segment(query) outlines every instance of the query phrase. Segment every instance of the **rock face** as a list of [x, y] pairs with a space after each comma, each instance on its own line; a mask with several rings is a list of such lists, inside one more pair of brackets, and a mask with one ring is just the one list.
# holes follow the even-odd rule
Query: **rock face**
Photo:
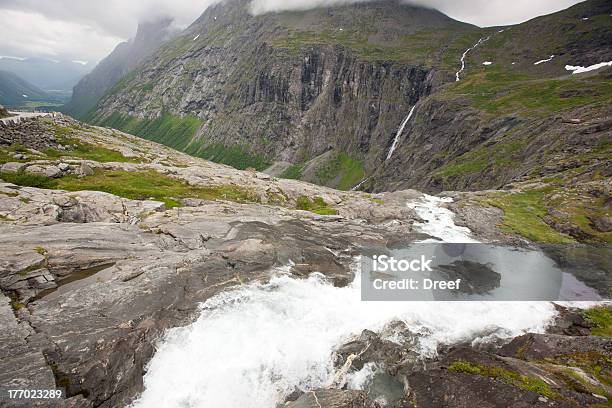
[[[403, 397], [392, 402], [390, 406], [399, 407], [471, 407], [475, 406], [498, 407], [559, 407], [598, 406], [608, 401], [610, 388], [607, 384], [610, 373], [610, 363], [606, 360], [612, 346], [612, 341], [607, 337], [588, 336], [589, 330], [581, 336], [554, 334], [527, 334], [516, 338], [503, 347], [490, 346], [488, 351], [466, 346], [458, 346], [445, 350], [440, 350], [437, 358], [424, 362], [413, 352], [414, 342], [415, 335], [401, 330], [402, 322], [379, 333], [365, 331], [357, 339], [337, 349], [337, 365], [339, 374], [359, 370], [367, 363], [373, 363], [402, 384], [405, 391]], [[561, 314], [557, 325], [569, 328], [567, 323], [571, 320], [584, 326], [580, 312], [560, 308]], [[402, 344], [382, 339], [389, 335], [388, 330], [400, 333], [405, 340]], [[366, 395], [372, 399], [373, 384]], [[556, 324], [551, 330], [558, 330]]]
[[[60, 406], [101, 407], [125, 406], [143, 389], [142, 376], [157, 342], [166, 329], [186, 324], [197, 317], [199, 303], [232, 286], [269, 278], [273, 267], [284, 266], [298, 278], [316, 271], [324, 272], [337, 286], [345, 285], [353, 279], [352, 258], [365, 247], [386, 246], [387, 242], [407, 242], [420, 236], [411, 232], [417, 215], [405, 206], [405, 199], [419, 197], [421, 193], [409, 191], [377, 196], [381, 203], [374, 205], [372, 196], [359, 192], [341, 192], [293, 180], [279, 180], [262, 173], [240, 171], [187, 156], [160, 145], [108, 129], [86, 127], [65, 117], [37, 123], [21, 123], [0, 134], [10, 147], [13, 140], [20, 140], [24, 150], [36, 146], [44, 150], [37, 159], [3, 164], [2, 177], [24, 177], [35, 171], [47, 182], [84, 182], [107, 172], [153, 171], [161, 178], [173, 177], [183, 186], [210, 188], [217, 186], [242, 186], [258, 193], [250, 202], [236, 203], [220, 199], [183, 198], [179, 207], [170, 209], [163, 203], [144, 199], [134, 200], [99, 191], [67, 191], [20, 186], [0, 181], [0, 326], [0, 382], [17, 387], [64, 387], [69, 398]], [[138, 152], [141, 162], [98, 162], [77, 157], [85, 142], [114, 151], [113, 157], [121, 158], [120, 152]], [[360, 393], [321, 391], [321, 398], [332, 406], [358, 406], [367, 399]], [[298, 197], [316, 197], [333, 206], [338, 215], [324, 215], [294, 209]], [[72, 130], [70, 150], [58, 150], [58, 141], [44, 136], [47, 124]], [[62, 172], [59, 179], [40, 175], [51, 168]], [[51, 149], [64, 156], [46, 156]]]
[[140, 24], [135, 37], [129, 41], [119, 44], [112, 53], [100, 62], [93, 71], [80, 80], [74, 88], [71, 101], [61, 109], [75, 117], [82, 117], [94, 108], [99, 99], [123, 77], [132, 71], [162, 43], [173, 37], [173, 31], [170, 27], [172, 19], [164, 18], [157, 21]]
[[[415, 46], [408, 38], [423, 30], [428, 36], [445, 28], [445, 40], [472, 31], [474, 27], [453, 20], [436, 11], [403, 5], [395, 1], [388, 1], [300, 12], [298, 20], [290, 14], [250, 15], [247, 0], [232, 0], [210, 8], [178, 38], [159, 48], [131, 79], [99, 102], [93, 122], [123, 128], [132, 119], [139, 123], [189, 116], [198, 118], [201, 128], [196, 134], [181, 135], [181, 140], [170, 142], [161, 135], [154, 140], [184, 149], [193, 154], [222, 161], [229, 153], [219, 146], [238, 146], [244, 155], [264, 157], [269, 162], [279, 160], [300, 163], [331, 152], [320, 166], [325, 167], [342, 153], [363, 164], [378, 163], [390, 145], [392, 137], [409, 109], [422, 97], [450, 78], [449, 74], [436, 71], [442, 56], [433, 53], [427, 57], [432, 63], [423, 64], [423, 59], [402, 50]], [[363, 41], [365, 46], [358, 51], [342, 43]], [[334, 40], [326, 41], [312, 33], [329, 33]], [[369, 34], [362, 33], [364, 23], [368, 26]]]
[[[494, 120], [469, 106], [465, 100], [445, 100], [433, 95], [419, 102], [415, 120], [410, 122], [405, 131], [408, 136], [398, 147], [392, 158], [383, 164], [366, 183], [364, 187], [377, 191], [413, 188], [434, 193], [442, 191], [473, 191], [502, 188], [517, 182], [536, 177], [546, 177], [586, 165], [590, 175], [598, 172], [609, 174], [609, 164], [605, 161], [610, 155], [609, 149], [600, 150], [599, 146], [607, 142], [612, 128], [612, 120], [596, 108], [576, 108], [569, 115], [582, 117], [584, 121], [577, 125], [564, 123], [558, 117], [548, 118], [507, 116]], [[550, 145], [551, 139], [558, 144], [554, 147]]]
[[4, 106], [0, 105], [0, 118], [2, 118], [9, 117], [10, 115], [8, 111]]
[[316, 390], [305, 394], [294, 402], [290, 402], [284, 406], [288, 408], [317, 408], [321, 407], [332, 408], [378, 408], [378, 404], [368, 399], [362, 391], [322, 390]]
[[[293, 163], [296, 167], [287, 173], [292, 177], [347, 190], [368, 179], [360, 188], [375, 192], [413, 188], [430, 191], [496, 189], [521, 178], [580, 168], [594, 159], [606, 161], [601, 148], [611, 127], [605, 111], [606, 93], [590, 91], [606, 87], [606, 70], [591, 75], [586, 83], [577, 83], [566, 75], [565, 65], [581, 61], [588, 65], [610, 60], [610, 26], [602, 23], [612, 11], [606, 0], [591, 0], [567, 10], [503, 30], [479, 29], [453, 20], [436, 11], [413, 7], [390, 0], [295, 12], [252, 15], [247, 0], [231, 0], [209, 8], [191, 27], [157, 50], [117, 87], [100, 101], [91, 117], [92, 122], [120, 128], [205, 158], [239, 167], [263, 167], [274, 162]], [[467, 55], [467, 67], [458, 83], [455, 79], [462, 53], [481, 38], [490, 38]], [[550, 63], [534, 65], [544, 55], [558, 55]], [[398, 136], [398, 130], [413, 107], [414, 114]], [[390, 160], [385, 160], [395, 140], [397, 148]], [[490, 68], [480, 64], [487, 58], [496, 60]], [[588, 25], [581, 20], [585, 14], [591, 17]], [[585, 94], [602, 102], [595, 105]], [[543, 39], [555, 37], [553, 44]], [[154, 128], [166, 129], [156, 134]]]

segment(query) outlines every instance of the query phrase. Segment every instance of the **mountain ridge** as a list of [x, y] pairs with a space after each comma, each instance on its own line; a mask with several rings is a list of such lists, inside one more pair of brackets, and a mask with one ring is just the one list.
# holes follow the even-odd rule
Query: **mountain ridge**
[[95, 107], [100, 98], [121, 79], [147, 58], [157, 47], [172, 36], [171, 18], [162, 18], [155, 21], [140, 24], [134, 38], [126, 42], [121, 43], [88, 74], [75, 85], [71, 100], [62, 108], [65, 112], [77, 117], [81, 117]]
[[[88, 117], [91, 122], [118, 128], [171, 146], [197, 156], [241, 168], [254, 167], [261, 170], [274, 162], [283, 162], [281, 175], [345, 189], [357, 186], [378, 191], [396, 186], [421, 188], [434, 193], [443, 189], [498, 188], [518, 177], [525, 177], [546, 163], [533, 162], [511, 177], [499, 179], [488, 174], [506, 171], [493, 159], [507, 150], [502, 146], [488, 161], [480, 158], [477, 165], [469, 165], [468, 177], [454, 175], [451, 167], [472, 149], [484, 154], [479, 144], [497, 142], [490, 137], [519, 125], [525, 135], [533, 134], [539, 126], [547, 123], [556, 141], [559, 132], [571, 132], [571, 127], [556, 128], [543, 118], [561, 115], [569, 117], [592, 103], [591, 116], [604, 109], [609, 82], [604, 70], [589, 76], [570, 76], [564, 65], [595, 63], [610, 56], [609, 30], [610, 7], [607, 1], [591, 0], [557, 13], [514, 26], [482, 29], [455, 21], [438, 12], [388, 1], [252, 16], [246, 10], [247, 1], [226, 2], [209, 8], [177, 38], [159, 48], [151, 58], [109, 92]], [[427, 152], [432, 140], [413, 134], [413, 126], [424, 121], [430, 124], [419, 131], [424, 135], [436, 133], [449, 148], [429, 158], [426, 153], [417, 158], [425, 163], [423, 172], [401, 164], [406, 145], [417, 151]], [[446, 122], [464, 117], [468, 122], [456, 120], [451, 129], [444, 129], [443, 122], [428, 121], [419, 107], [401, 135], [396, 134], [411, 109], [431, 98], [447, 112]], [[529, 144], [516, 141], [510, 154], [530, 155]], [[467, 66], [458, 83], [455, 78], [464, 52]], [[489, 122], [496, 130], [467, 135], [459, 129], [490, 129]], [[385, 160], [397, 136], [398, 153], [389, 162]], [[590, 139], [585, 153], [590, 156], [600, 137]], [[406, 136], [425, 142], [404, 144]], [[520, 108], [521, 99], [532, 105], [530, 109]], [[592, 89], [598, 89], [592, 102], [587, 96]], [[443, 182], [435, 174], [446, 175]]]
[[0, 105], [4, 105], [9, 107], [20, 106], [24, 105], [27, 101], [49, 101], [54, 99], [54, 97], [43, 90], [25, 80], [12, 72], [0, 70]]

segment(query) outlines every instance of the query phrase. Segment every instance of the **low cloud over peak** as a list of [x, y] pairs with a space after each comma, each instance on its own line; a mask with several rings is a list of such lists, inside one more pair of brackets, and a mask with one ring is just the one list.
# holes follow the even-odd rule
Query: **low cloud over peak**
[[[206, 8], [223, 0], [118, 0], [94, 1], [70, 0], [0, 0], [0, 55], [13, 55], [19, 57], [41, 57], [53, 59], [96, 61], [107, 55], [118, 43], [134, 36], [139, 22], [151, 21], [163, 17], [172, 17], [177, 27], [185, 27], [198, 18]], [[514, 0], [510, 3], [506, 0], [402, 0], [410, 3], [437, 9], [459, 20], [482, 26], [514, 24], [544, 14], [560, 10], [579, 2], [579, 0]], [[251, 9], [254, 14], [291, 10], [302, 10], [311, 8], [377, 0], [251, 0]]]
[[[504, 0], [397, 0], [404, 3], [436, 9], [456, 19], [481, 26], [495, 26], [516, 24], [538, 16], [562, 10], [584, 0], [515, 0], [511, 2]], [[381, 0], [251, 0], [251, 13], [256, 14], [294, 10], [304, 10], [318, 7], [335, 6]]]

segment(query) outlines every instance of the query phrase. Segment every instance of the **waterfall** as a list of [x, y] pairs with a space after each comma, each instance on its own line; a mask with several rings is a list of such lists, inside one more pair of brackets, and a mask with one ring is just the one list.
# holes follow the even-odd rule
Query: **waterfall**
[[465, 60], [469, 52], [475, 49], [476, 47], [489, 40], [490, 36], [485, 38], [483, 37], [478, 40], [478, 42], [464, 52], [461, 58], [461, 69], [457, 72], [456, 73], [456, 82], [460, 81], [460, 75], [465, 69], [466, 65]]
[[363, 186], [366, 182], [370, 180], [371, 177], [367, 177], [354, 187], [350, 189], [352, 190], [349, 191], [355, 191], [359, 190], [359, 188]]
[[415, 110], [416, 106], [417, 105], [414, 105], [407, 116], [402, 123], [396, 135], [393, 143], [391, 147], [387, 156], [386, 160], [389, 160], [392, 156], [398, 144], [400, 136], [401, 136], [405, 128], [405, 127], [410, 120]]
[[[356, 264], [354, 281], [346, 287], [336, 287], [321, 275], [316, 273], [305, 279], [294, 278], [285, 270], [279, 270], [268, 283], [256, 282], [219, 293], [201, 305], [201, 316], [191, 325], [169, 330], [161, 341], [144, 377], [144, 392], [131, 408], [177, 407], [208, 408], [226, 408], [243, 407], [272, 408], [281, 404], [286, 396], [297, 389], [304, 391], [330, 386], [338, 375], [333, 364], [334, 349], [351, 340], [365, 329], [380, 331], [387, 323], [399, 320], [405, 323], [412, 332], [421, 334], [412, 349], [422, 356], [435, 356], [438, 346], [478, 339], [511, 338], [526, 332], [542, 332], [556, 313], [551, 303], [541, 302], [481, 302], [439, 302], [434, 305], [428, 302], [362, 302], [360, 273]], [[452, 213], [442, 205], [449, 200], [426, 196], [406, 204], [418, 212], [425, 221], [419, 228], [446, 241], [471, 242], [470, 230], [454, 225]], [[346, 380], [349, 388], [363, 388], [367, 382], [367, 372], [348, 373]], [[393, 341], [403, 341], [400, 336]]]

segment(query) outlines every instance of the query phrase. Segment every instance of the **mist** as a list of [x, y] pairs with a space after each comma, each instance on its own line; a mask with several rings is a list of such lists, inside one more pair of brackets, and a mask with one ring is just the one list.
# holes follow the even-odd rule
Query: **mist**
[[[0, 54], [18, 57], [40, 57], [95, 62], [108, 55], [117, 44], [134, 36], [139, 23], [150, 21], [163, 17], [173, 17], [175, 28], [185, 28], [194, 21], [210, 6], [224, 0], [129, 0], [84, 1], [80, 0], [0, 0]], [[504, 0], [403, 0], [408, 3], [437, 9], [456, 19], [481, 26], [504, 25], [518, 23], [540, 15], [551, 13], [569, 7], [580, 0], [515, 0], [511, 2]], [[256, 14], [292, 10], [302, 10], [311, 8], [377, 0], [252, 0], [250, 4], [251, 13]]]
[[[507, 25], [520, 23], [535, 17], [559, 11], [578, 3], [584, 0], [515, 0], [511, 2], [504, 0], [402, 0], [403, 3], [437, 9], [453, 18], [483, 27]], [[295, 10], [304, 10], [317, 7], [334, 6], [380, 0], [251, 0], [251, 12], [256, 15], [272, 12]]]

